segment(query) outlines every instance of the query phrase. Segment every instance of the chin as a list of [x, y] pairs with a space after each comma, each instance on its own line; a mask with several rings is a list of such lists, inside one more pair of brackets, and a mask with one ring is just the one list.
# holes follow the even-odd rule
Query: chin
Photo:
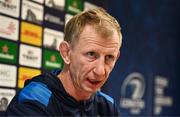
[[86, 90], [85, 91], [92, 94], [98, 91], [99, 89], [100, 91], [99, 87], [98, 89], [86, 88]]

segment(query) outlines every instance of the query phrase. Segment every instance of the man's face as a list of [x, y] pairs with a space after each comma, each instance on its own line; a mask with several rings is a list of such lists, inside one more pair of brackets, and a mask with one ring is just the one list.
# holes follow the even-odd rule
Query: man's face
[[75, 88], [81, 91], [88, 93], [93, 93], [100, 89], [107, 79], [114, 66], [119, 54], [119, 45], [120, 43], [118, 33], [114, 31], [114, 33], [106, 39], [104, 38], [96, 32], [92, 26], [88, 25], [86, 25], [83, 31], [80, 36], [79, 40], [74, 47], [70, 49], [70, 74], [74, 84]]

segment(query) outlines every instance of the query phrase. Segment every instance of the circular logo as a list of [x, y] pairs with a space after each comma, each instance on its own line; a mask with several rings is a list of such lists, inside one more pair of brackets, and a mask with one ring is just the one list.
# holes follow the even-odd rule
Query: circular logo
[[134, 114], [139, 114], [142, 108], [143, 110], [144, 106], [144, 100], [142, 100], [143, 94], [144, 96], [145, 88], [145, 83], [143, 75], [139, 73], [135, 72], [133, 73], [132, 73], [126, 77], [122, 85], [121, 89], [121, 93], [120, 106], [123, 108], [130, 109], [130, 112]]

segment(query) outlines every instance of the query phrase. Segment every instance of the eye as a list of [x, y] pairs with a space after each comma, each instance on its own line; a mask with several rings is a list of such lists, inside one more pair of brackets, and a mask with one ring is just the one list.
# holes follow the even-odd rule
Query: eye
[[96, 53], [92, 51], [91, 52], [87, 52], [87, 57], [91, 59], [96, 59], [97, 57]]
[[106, 61], [112, 61], [116, 58], [112, 55], [107, 55], [106, 57]]
[[90, 57], [95, 57], [95, 52], [91, 51], [93, 52], [89, 52], [86, 54]]

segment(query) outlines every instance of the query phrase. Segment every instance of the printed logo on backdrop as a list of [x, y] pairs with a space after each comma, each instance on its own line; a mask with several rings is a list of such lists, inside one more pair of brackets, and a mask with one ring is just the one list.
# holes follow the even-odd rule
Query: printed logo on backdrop
[[44, 50], [43, 53], [44, 53], [43, 56], [43, 68], [50, 70], [52, 69], [61, 68], [63, 67], [63, 61], [59, 53], [60, 52], [52, 51]]
[[0, 61], [8, 63], [13, 63], [14, 65], [17, 61], [17, 44], [9, 41], [6, 41], [0, 40]]
[[41, 4], [45, 3], [44, 2], [44, 0], [31, 0], [37, 2]]
[[163, 107], [172, 107], [173, 105], [173, 101], [172, 97], [168, 96], [165, 96], [165, 88], [168, 88], [169, 83], [168, 78], [167, 78], [160, 76], [156, 76], [155, 79], [155, 83], [154, 87], [155, 89], [154, 93], [155, 91], [154, 98], [154, 109], [153, 107], [154, 111], [155, 116], [156, 115], [160, 115], [163, 110]]
[[140, 114], [141, 110], [145, 108], [145, 100], [142, 99], [145, 91], [145, 83], [143, 75], [139, 73], [134, 72], [134, 73], [129, 74], [125, 79], [123, 82], [121, 89], [121, 93], [120, 106], [122, 108], [127, 109], [129, 110], [131, 114]]
[[19, 17], [20, 5], [20, 0], [0, 0], [0, 13], [2, 13], [15, 17]]
[[50, 7], [45, 7], [45, 11], [44, 22], [45, 27], [51, 28], [54, 29], [63, 31], [64, 30], [64, 26], [65, 22], [64, 24], [65, 17], [65, 13], [63, 11], [59, 11], [54, 9], [48, 8]]
[[34, 23], [39, 24], [41, 25], [43, 22], [43, 13], [44, 9], [42, 8], [45, 8], [41, 5], [37, 4], [36, 3], [25, 0], [23, 0], [22, 5], [22, 16], [21, 14], [22, 19], [29, 21]]
[[74, 16], [70, 14], [69, 14], [65, 14], [65, 24], [67, 24], [67, 22]]
[[65, 4], [65, 0], [45, 0], [45, 5], [51, 8], [59, 10], [64, 11]]
[[83, 4], [84, 6], [83, 0], [67, 0], [66, 10], [68, 13], [75, 14], [79, 13], [83, 11]]
[[59, 31], [54, 30], [46, 28], [44, 30], [44, 39], [43, 44], [45, 48], [47, 48], [55, 50], [59, 50], [59, 45], [64, 39], [64, 33]]
[[0, 86], [11, 87], [15, 87], [16, 85], [16, 78], [17, 70], [16, 66], [1, 64], [0, 65]]
[[10, 102], [15, 95], [16, 91], [15, 93], [15, 90], [9, 89], [0, 88], [0, 111], [6, 111], [7, 108]]
[[18, 39], [19, 28], [19, 24], [18, 20], [17, 20], [10, 18], [0, 15], [0, 23], [1, 21], [0, 28], [0, 37], [1, 37], [12, 40], [17, 41]]
[[86, 1], [84, 3], [84, 10], [94, 9], [98, 7], [99, 6], [97, 6], [94, 4], [90, 3]]
[[20, 65], [23, 65], [33, 67], [40, 68], [41, 66], [41, 59], [42, 49], [40, 48], [30, 46], [22, 44], [20, 46], [20, 54], [19, 61]]
[[33, 77], [38, 75], [41, 74], [41, 71], [37, 69], [33, 69], [24, 67], [19, 67], [18, 83], [18, 88], [23, 88], [24, 86], [24, 84], [25, 80], [30, 79]]
[[20, 38], [21, 42], [22, 42], [34, 45], [41, 46], [42, 44], [42, 27], [32, 24], [24, 22], [21, 22], [21, 33]]

